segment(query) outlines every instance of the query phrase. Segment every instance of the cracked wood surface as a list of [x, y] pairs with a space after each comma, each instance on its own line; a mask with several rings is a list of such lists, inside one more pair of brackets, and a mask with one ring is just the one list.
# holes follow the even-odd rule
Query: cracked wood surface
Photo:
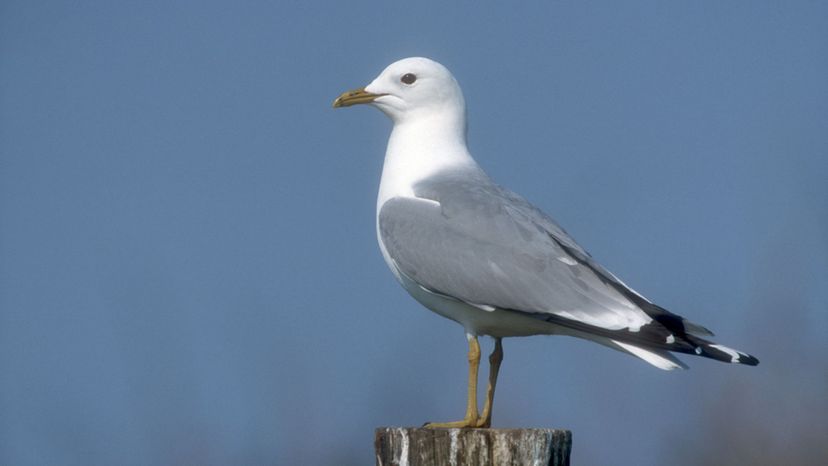
[[393, 427], [380, 427], [375, 431], [375, 445], [376, 461], [378, 466], [460, 466], [552, 465], [559, 466], [569, 465], [572, 438], [570, 431], [559, 429], [440, 429]]

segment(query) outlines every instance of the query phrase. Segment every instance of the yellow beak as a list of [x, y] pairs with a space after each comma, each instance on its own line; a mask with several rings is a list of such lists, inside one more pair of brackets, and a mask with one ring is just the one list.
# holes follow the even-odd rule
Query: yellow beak
[[363, 88], [357, 89], [345, 92], [335, 99], [332, 106], [335, 108], [352, 106], [353, 105], [369, 103], [386, 94], [376, 94], [368, 92]]

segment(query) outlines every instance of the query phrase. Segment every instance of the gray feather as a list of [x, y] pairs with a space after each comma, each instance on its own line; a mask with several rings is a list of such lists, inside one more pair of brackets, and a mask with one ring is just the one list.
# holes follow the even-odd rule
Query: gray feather
[[481, 171], [455, 172], [434, 176], [414, 187], [416, 198], [392, 198], [383, 205], [379, 214], [380, 237], [388, 252], [402, 272], [425, 288], [468, 302], [531, 313], [552, 313], [569, 316], [588, 323], [618, 330], [620, 323], [641, 321], [649, 318], [623, 291], [634, 293], [593, 262], [589, 254], [550, 218], [519, 196], [494, 184]]

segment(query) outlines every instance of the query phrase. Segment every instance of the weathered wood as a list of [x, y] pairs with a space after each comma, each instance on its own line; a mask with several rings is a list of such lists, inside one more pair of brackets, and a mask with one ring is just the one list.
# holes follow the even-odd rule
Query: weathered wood
[[440, 429], [380, 427], [375, 431], [375, 451], [377, 466], [460, 466], [551, 465], [560, 466], [569, 465], [571, 445], [571, 431], [559, 429]]

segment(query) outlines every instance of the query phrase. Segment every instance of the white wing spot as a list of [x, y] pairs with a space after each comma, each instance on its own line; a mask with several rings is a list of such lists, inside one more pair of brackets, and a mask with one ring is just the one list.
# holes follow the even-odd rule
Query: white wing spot
[[740, 353], [732, 349], [722, 345], [715, 344], [711, 344], [710, 346], [728, 354], [731, 358], [731, 363], [736, 363], [740, 362]]
[[673, 334], [670, 334], [670, 335], [666, 337], [666, 342], [667, 344], [671, 344], [675, 343], [675, 338]]
[[568, 265], [573, 266], [578, 264], [578, 262], [569, 257], [563, 256], [557, 258], [559, 261]]
[[497, 309], [493, 306], [485, 304], [479, 304], [470, 302], [466, 302], [469, 304], [477, 308], [488, 312], [492, 312], [496, 310]]
[[641, 311], [636, 309], [631, 311], [624, 309], [605, 309], [603, 313], [597, 314], [591, 313], [580, 310], [551, 310], [547, 312], [566, 318], [611, 330], [620, 330], [625, 329], [630, 332], [639, 332], [641, 327], [652, 321], [652, 319]]

